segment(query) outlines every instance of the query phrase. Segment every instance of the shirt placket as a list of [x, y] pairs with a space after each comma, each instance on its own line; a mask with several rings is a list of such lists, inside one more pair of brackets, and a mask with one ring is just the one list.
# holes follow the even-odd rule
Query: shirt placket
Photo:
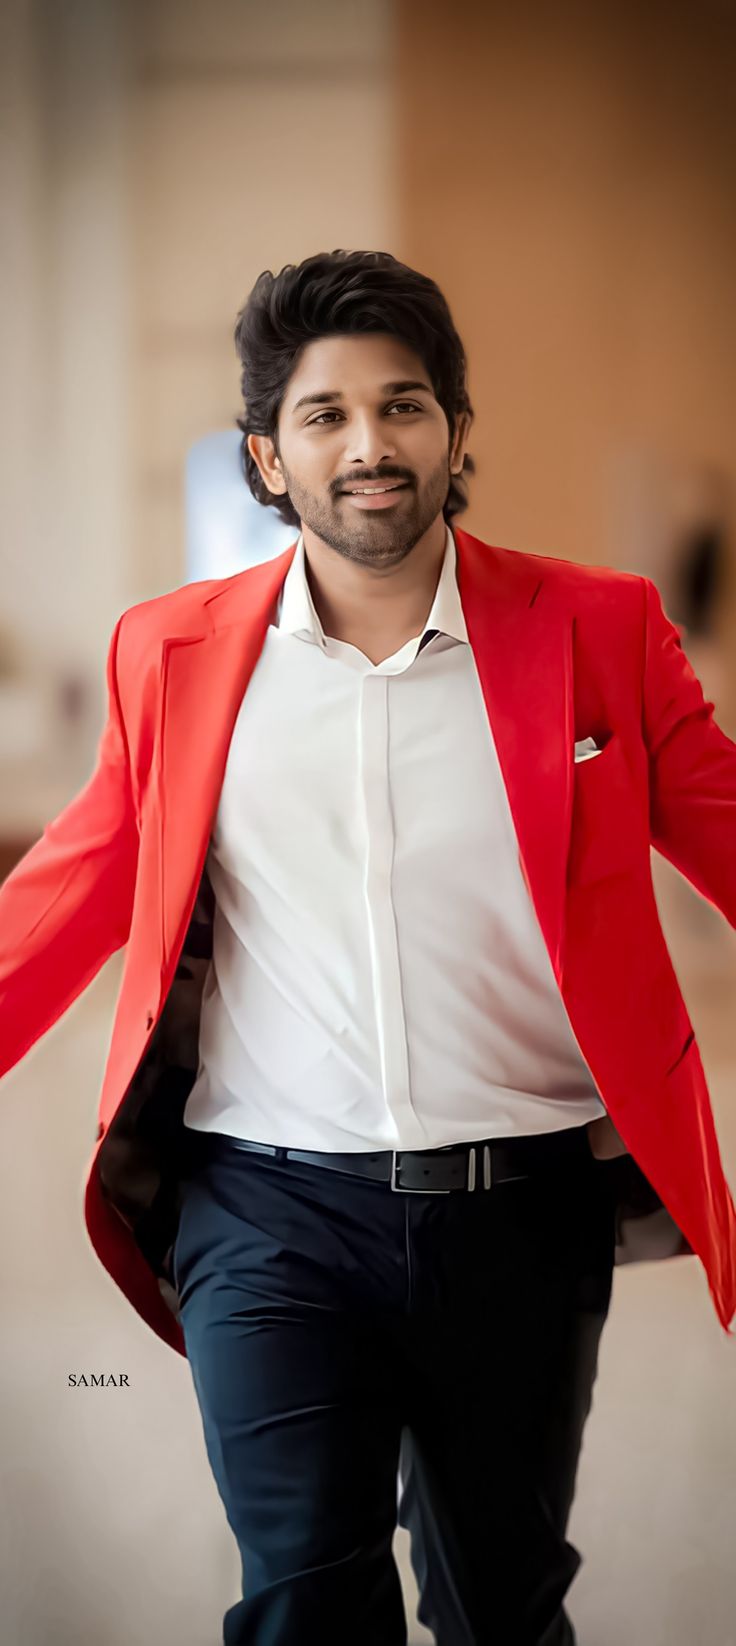
[[392, 886], [395, 840], [390, 774], [389, 731], [389, 695], [396, 682], [389, 676], [376, 672], [363, 674], [359, 695], [359, 781], [364, 823], [365, 851], [364, 897], [368, 927], [376, 1023], [383, 1099], [403, 1148], [426, 1147], [426, 1133], [412, 1105], [406, 1023], [404, 1009], [398, 936]]

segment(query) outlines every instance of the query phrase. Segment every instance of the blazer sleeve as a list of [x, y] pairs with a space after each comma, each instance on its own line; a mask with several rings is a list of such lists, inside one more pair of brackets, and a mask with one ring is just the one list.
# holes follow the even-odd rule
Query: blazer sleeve
[[112, 953], [125, 944], [130, 930], [138, 853], [139, 832], [131, 786], [129, 756], [117, 685], [117, 652], [124, 613], [113, 629], [106, 666], [108, 695], [107, 719], [98, 746], [95, 769], [87, 785], [46, 828], [39, 839], [0, 885], [0, 1076], [9, 1070], [74, 1001]]
[[714, 704], [705, 698], [703, 689], [683, 650], [679, 628], [666, 616], [656, 585], [644, 577], [646, 603], [643, 680], [643, 729], [649, 757], [650, 841], [732, 925], [736, 928], [736, 745], [714, 720]]

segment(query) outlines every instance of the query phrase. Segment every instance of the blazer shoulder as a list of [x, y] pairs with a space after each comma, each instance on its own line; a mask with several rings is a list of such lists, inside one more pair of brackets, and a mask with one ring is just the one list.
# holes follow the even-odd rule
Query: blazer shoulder
[[581, 563], [559, 557], [525, 554], [523, 558], [532, 563], [547, 585], [577, 616], [595, 621], [598, 617], [605, 622], [622, 621], [627, 628], [632, 624], [637, 631], [645, 623], [646, 593], [649, 581], [644, 575], [596, 563]]
[[615, 568], [596, 562], [580, 562], [559, 556], [485, 542], [466, 533], [468, 540], [492, 555], [506, 577], [527, 580], [531, 577], [536, 577], [564, 595], [595, 598], [601, 595], [610, 599], [612, 594], [643, 604], [647, 579], [640, 574]]
[[[186, 627], [188, 621], [201, 619], [207, 602], [233, 581], [233, 577], [209, 579], [188, 583], [154, 597], [135, 603], [123, 611], [121, 621], [125, 626], [129, 635], [134, 632], [146, 632], [151, 636], [163, 636], [175, 632], [179, 626]], [[244, 573], [239, 572], [234, 577], [243, 577]]]
[[210, 627], [206, 609], [210, 602], [227, 589], [249, 577], [258, 567], [248, 567], [230, 576], [197, 581], [183, 585], [165, 593], [134, 604], [124, 610], [120, 618], [121, 642], [123, 657], [130, 663], [157, 650], [166, 638], [179, 635], [198, 634]]
[[640, 601], [643, 595], [643, 587], [647, 580], [643, 575], [598, 563], [579, 562], [555, 556], [546, 556], [518, 551], [514, 551], [523, 555], [525, 560], [534, 564], [544, 576], [553, 578], [560, 587], [585, 593], [600, 590], [614, 590], [624, 595], [629, 594]]
[[249, 574], [251, 567], [230, 577], [197, 581], [134, 604], [124, 609], [118, 621], [116, 675], [124, 706], [130, 711], [135, 703], [144, 699], [158, 678], [163, 643], [167, 638], [177, 636], [199, 636], [209, 628], [209, 619], [205, 609], [208, 603], [228, 585]]

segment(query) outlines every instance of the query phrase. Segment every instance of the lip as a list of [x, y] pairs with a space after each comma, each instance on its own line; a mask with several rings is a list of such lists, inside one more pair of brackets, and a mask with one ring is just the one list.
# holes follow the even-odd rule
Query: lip
[[340, 494], [352, 505], [363, 510], [371, 510], [384, 508], [392, 506], [397, 498], [405, 491], [410, 489], [408, 483], [397, 483], [389, 492], [375, 493], [371, 495], [359, 495], [345, 491]]

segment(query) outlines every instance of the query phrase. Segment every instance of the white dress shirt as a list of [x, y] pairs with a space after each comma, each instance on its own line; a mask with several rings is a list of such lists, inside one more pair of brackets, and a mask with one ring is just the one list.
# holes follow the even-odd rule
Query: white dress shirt
[[448, 526], [442, 570], [425, 630], [376, 665], [355, 646], [325, 636], [310, 594], [301, 535], [236, 721], [206, 864], [215, 896], [212, 957], [202, 995], [198, 1073], [183, 1114], [186, 1126], [294, 1148], [347, 1152], [392, 1148], [416, 1149], [578, 1126], [606, 1112], [571, 1028], [520, 864], [516, 835], [460, 601], [454, 537]]

